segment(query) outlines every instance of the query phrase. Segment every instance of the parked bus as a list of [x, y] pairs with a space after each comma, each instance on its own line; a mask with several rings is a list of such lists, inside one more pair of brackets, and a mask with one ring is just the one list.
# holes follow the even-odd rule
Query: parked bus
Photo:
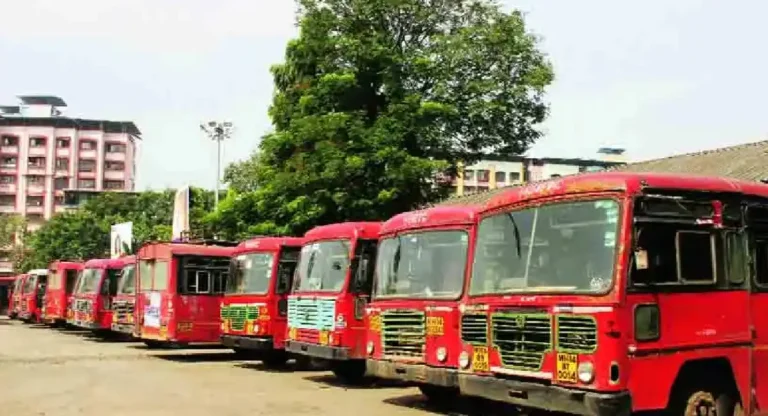
[[8, 313], [9, 318], [14, 319], [18, 318], [21, 306], [21, 295], [26, 274], [20, 274], [15, 277], [10, 294], [9, 302]]
[[135, 327], [135, 317], [136, 289], [137, 285], [136, 280], [137, 274], [135, 262], [124, 266], [120, 274], [117, 291], [116, 295], [113, 302], [113, 311], [111, 328], [113, 332], [120, 333], [124, 335], [133, 335]]
[[462, 393], [510, 403], [524, 407], [587, 415], [628, 415], [633, 412], [666, 410], [673, 415], [758, 415], [768, 411], [768, 271], [768, 185], [719, 178], [641, 173], [612, 173], [583, 174], [511, 189], [492, 198], [481, 214], [468, 292], [469, 299], [463, 310], [459, 383]]
[[287, 320], [287, 298], [291, 288], [294, 273], [304, 239], [293, 237], [261, 237], [247, 240], [236, 247], [233, 253], [227, 285], [221, 308], [222, 330], [221, 342], [225, 346], [231, 348], [240, 355], [253, 356], [262, 360], [265, 365], [272, 367], [284, 364], [288, 358], [285, 348], [285, 343]]
[[20, 319], [28, 323], [40, 323], [42, 318], [43, 310], [43, 298], [46, 290], [47, 282], [47, 269], [35, 269], [29, 271], [23, 283], [19, 316]]
[[366, 330], [364, 324], [364, 312], [370, 298], [378, 237], [381, 226], [379, 222], [347, 222], [316, 227], [306, 233], [291, 295], [288, 300], [288, 339], [285, 346], [288, 352], [320, 359], [328, 360], [335, 375], [346, 382], [356, 382], [364, 377], [366, 372], [365, 357]]
[[219, 344], [221, 333], [220, 306], [228, 277], [231, 256], [236, 243], [203, 241], [198, 243], [190, 242], [152, 243], [142, 246], [138, 254], [139, 262], [138, 294], [136, 300], [134, 337], [142, 339], [149, 347], [156, 347], [172, 344], [211, 343]]
[[396, 215], [382, 225], [377, 257], [373, 299], [367, 311], [368, 318], [367, 369], [369, 374], [386, 379], [396, 379], [417, 383], [424, 394], [432, 400], [458, 396], [458, 359], [461, 349], [459, 335], [460, 321], [459, 302], [463, 294], [470, 247], [474, 241], [479, 207], [471, 206], [443, 206]]
[[83, 263], [79, 262], [63, 261], [55, 261], [49, 267], [48, 273], [49, 277], [44, 299], [45, 311], [44, 323], [51, 325], [59, 325], [67, 322], [67, 314], [68, 299], [74, 292], [75, 286], [79, 272], [83, 269]]
[[88, 260], [85, 264], [75, 292], [73, 303], [74, 317], [74, 326], [95, 331], [107, 331], [111, 329], [112, 317], [112, 303], [117, 291], [117, 286], [120, 273], [126, 265], [135, 263], [135, 256], [127, 256], [122, 258], [106, 259], [96, 259]]

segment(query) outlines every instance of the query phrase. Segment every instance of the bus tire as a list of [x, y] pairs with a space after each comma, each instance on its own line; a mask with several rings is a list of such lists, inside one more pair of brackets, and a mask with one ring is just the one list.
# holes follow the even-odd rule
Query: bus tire
[[307, 356], [301, 355], [297, 355], [294, 357], [295, 361], [295, 368], [300, 371], [305, 371], [312, 370], [314, 366], [313, 367], [313, 362], [312, 358]]
[[263, 365], [268, 368], [281, 368], [285, 366], [287, 362], [288, 358], [284, 351], [271, 351], [264, 354], [262, 361]]
[[166, 347], [166, 346], [163, 342], [151, 340], [143, 340], [144, 344], [150, 349], [161, 349]]
[[460, 394], [458, 388], [456, 388], [423, 384], [418, 386], [422, 394], [426, 397], [427, 401], [434, 403], [439, 403], [441, 404], [448, 403], [456, 399]]
[[343, 361], [335, 363], [332, 367], [333, 374], [341, 381], [345, 384], [361, 384], [365, 379], [366, 369], [365, 360], [356, 360], [354, 361]]

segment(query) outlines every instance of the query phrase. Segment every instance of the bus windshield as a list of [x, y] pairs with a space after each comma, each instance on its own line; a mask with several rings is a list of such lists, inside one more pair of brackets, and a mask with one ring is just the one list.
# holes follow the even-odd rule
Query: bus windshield
[[608, 291], [612, 285], [617, 240], [619, 203], [611, 198], [587, 201], [555, 203], [509, 212], [504, 212], [485, 218], [480, 222], [470, 285], [470, 294], [551, 292], [564, 293], [603, 293]]
[[237, 256], [231, 260], [230, 279], [227, 285], [226, 293], [231, 294], [263, 294], [268, 291], [274, 263], [274, 255], [271, 253], [250, 253]]
[[80, 279], [79, 285], [76, 293], [96, 293], [98, 289], [103, 270], [101, 269], [94, 269], [88, 268], [83, 270], [82, 275]]
[[343, 288], [350, 265], [350, 240], [334, 240], [332, 241], [325, 241], [308, 244], [302, 247], [296, 278], [296, 292], [318, 291], [325, 292], [340, 292]]
[[34, 289], [36, 285], [37, 277], [34, 275], [30, 275], [25, 281], [22, 289], [22, 293], [31, 293]]
[[119, 282], [118, 294], [135, 294], [135, 265], [131, 264], [124, 267], [122, 270]]
[[405, 234], [383, 240], [380, 245], [376, 268], [376, 282], [375, 293], [377, 297], [428, 298], [456, 298], [462, 293], [468, 246], [468, 232], [457, 230], [444, 230]]

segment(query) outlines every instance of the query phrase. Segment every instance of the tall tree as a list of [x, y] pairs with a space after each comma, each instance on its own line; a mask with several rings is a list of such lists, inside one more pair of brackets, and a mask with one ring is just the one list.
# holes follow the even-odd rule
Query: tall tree
[[[220, 211], [209, 218], [214, 224], [228, 224], [241, 234], [257, 228], [274, 232], [299, 234], [314, 225], [346, 220], [381, 219], [447, 196], [447, 187], [437, 178], [454, 175], [458, 161], [472, 163], [486, 153], [521, 154], [541, 135], [535, 126], [546, 118], [547, 106], [543, 99], [544, 89], [553, 81], [553, 71], [518, 12], [506, 13], [492, 0], [300, 0], [299, 22], [300, 36], [286, 46], [285, 62], [272, 68], [276, 92], [269, 112], [275, 130], [262, 138], [257, 155], [227, 171], [234, 190]], [[238, 214], [244, 191], [252, 204], [244, 216]]]

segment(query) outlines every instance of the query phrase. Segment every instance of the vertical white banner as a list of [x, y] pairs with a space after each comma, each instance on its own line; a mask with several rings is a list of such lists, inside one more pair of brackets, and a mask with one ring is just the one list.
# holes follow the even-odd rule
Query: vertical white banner
[[177, 189], [174, 199], [174, 205], [172, 225], [172, 240], [179, 240], [185, 232], [189, 232], [189, 204], [191, 191], [189, 186], [185, 186]]
[[128, 253], [132, 247], [132, 222], [128, 222], [117, 224], [111, 226], [111, 247], [110, 254], [111, 258], [118, 258]]

